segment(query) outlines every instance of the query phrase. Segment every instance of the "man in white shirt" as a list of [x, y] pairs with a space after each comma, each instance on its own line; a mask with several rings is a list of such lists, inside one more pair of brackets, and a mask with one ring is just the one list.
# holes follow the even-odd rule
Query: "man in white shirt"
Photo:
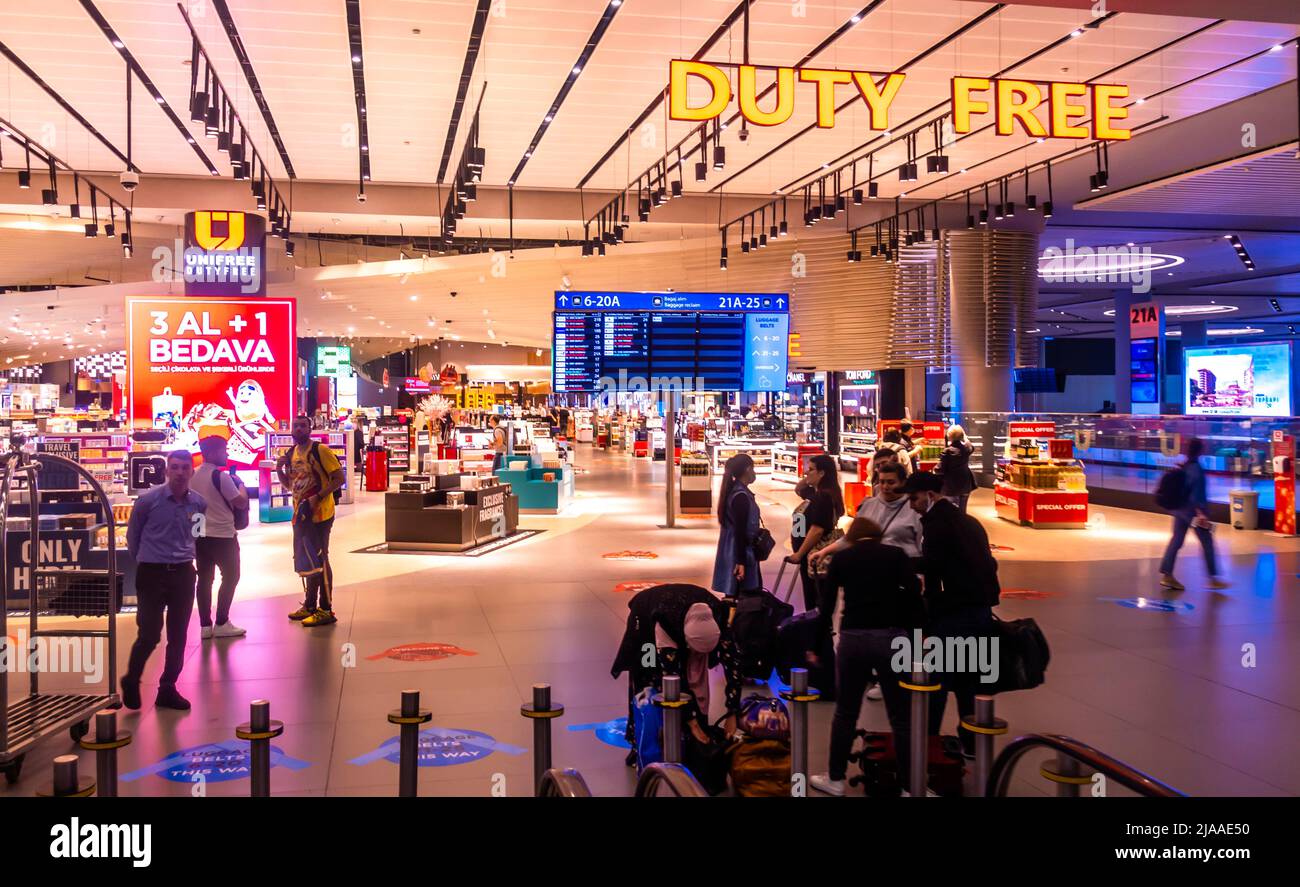
[[[206, 500], [208, 506], [203, 531], [195, 541], [197, 574], [196, 595], [203, 639], [242, 636], [247, 632], [229, 621], [229, 612], [240, 576], [240, 552], [235, 525], [234, 509], [247, 509], [249, 505], [248, 493], [234, 475], [225, 469], [228, 464], [227, 439], [214, 435], [200, 439], [199, 444], [204, 462], [194, 473], [191, 488]], [[218, 567], [221, 577], [214, 625], [212, 611], [212, 589]]]

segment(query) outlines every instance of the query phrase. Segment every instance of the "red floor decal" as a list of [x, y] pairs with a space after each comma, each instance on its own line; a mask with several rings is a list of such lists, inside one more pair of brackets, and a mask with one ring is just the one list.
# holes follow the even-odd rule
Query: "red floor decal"
[[650, 551], [638, 551], [624, 550], [626, 551], [607, 553], [602, 556], [606, 559], [623, 560], [656, 559], [659, 555]]
[[625, 581], [617, 584], [613, 590], [616, 593], [628, 593], [635, 594], [639, 592], [663, 583], [659, 581]]
[[1015, 549], [1010, 546], [1001, 545], [997, 544], [990, 544], [990, 549], [993, 551], [1014, 551]]
[[457, 655], [463, 655], [470, 656], [477, 655], [476, 651], [469, 651], [450, 644], [430, 643], [414, 643], [392, 647], [380, 653], [368, 656], [367, 660], [376, 660], [386, 658], [399, 661], [420, 662], [437, 661]]
[[1001, 592], [1001, 598], [1022, 599], [1035, 600], [1048, 598], [1056, 596], [1056, 593], [1046, 592], [1030, 589], [1003, 589]]

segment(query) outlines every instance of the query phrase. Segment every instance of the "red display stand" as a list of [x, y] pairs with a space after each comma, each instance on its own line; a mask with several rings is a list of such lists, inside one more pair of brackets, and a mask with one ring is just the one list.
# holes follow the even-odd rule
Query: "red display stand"
[[638, 440], [633, 443], [633, 457], [646, 457], [648, 454], [648, 441], [644, 440]]
[[459, 459], [457, 444], [453, 442], [444, 444], [440, 442], [437, 446], [437, 459], [444, 460]]
[[869, 483], [853, 481], [846, 481], [844, 484], [843, 497], [846, 514], [855, 514], [859, 505], [872, 495], [872, 489]]
[[1274, 531], [1286, 535], [1295, 535], [1297, 531], [1296, 517], [1295, 474], [1295, 439], [1278, 430], [1273, 433], [1271, 445], [1273, 463], [1274, 485]]
[[1039, 528], [1086, 528], [1088, 521], [1088, 493], [1083, 491], [1043, 490], [1032, 490], [997, 483], [994, 488], [996, 514], [1000, 517], [1019, 524]]
[[367, 491], [376, 492], [384, 492], [388, 490], [389, 486], [388, 454], [386, 450], [378, 449], [366, 450], [365, 457], [365, 487]]

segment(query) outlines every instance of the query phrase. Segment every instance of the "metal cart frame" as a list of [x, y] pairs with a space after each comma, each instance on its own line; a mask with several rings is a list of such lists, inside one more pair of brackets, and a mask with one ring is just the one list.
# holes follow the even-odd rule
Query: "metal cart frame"
[[[107, 692], [103, 694], [40, 693], [38, 670], [30, 670], [30, 692], [26, 697], [9, 704], [9, 669], [0, 669], [0, 748], [0, 768], [10, 785], [18, 780], [25, 753], [40, 740], [67, 727], [73, 742], [88, 734], [90, 721], [97, 710], [120, 705], [117, 689], [116, 615], [121, 603], [117, 582], [116, 557], [116, 523], [112, 503], [100, 484], [80, 464], [53, 454], [28, 455], [19, 449], [0, 455], [0, 571], [5, 589], [4, 607], [0, 607], [0, 643], [8, 636], [8, 598], [7, 525], [10, 495], [15, 475], [25, 473], [29, 492], [30, 554], [26, 568], [29, 593], [29, 645], [39, 638], [105, 638], [108, 646]], [[40, 629], [38, 624], [40, 580], [66, 572], [40, 568], [39, 522], [40, 500], [38, 473], [43, 465], [71, 470], [89, 485], [104, 513], [108, 530], [106, 571], [80, 570], [78, 576], [103, 576], [107, 587], [107, 630]]]

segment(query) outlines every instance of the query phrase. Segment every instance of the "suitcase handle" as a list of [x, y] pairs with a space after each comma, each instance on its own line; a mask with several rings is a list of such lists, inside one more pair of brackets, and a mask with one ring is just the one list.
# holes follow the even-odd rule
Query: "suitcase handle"
[[800, 576], [800, 571], [796, 568], [792, 573], [790, 581], [783, 597], [780, 593], [784, 575], [788, 563], [783, 556], [773, 588], [772, 593], [787, 604], [791, 599], [793, 595], [795, 586]]

